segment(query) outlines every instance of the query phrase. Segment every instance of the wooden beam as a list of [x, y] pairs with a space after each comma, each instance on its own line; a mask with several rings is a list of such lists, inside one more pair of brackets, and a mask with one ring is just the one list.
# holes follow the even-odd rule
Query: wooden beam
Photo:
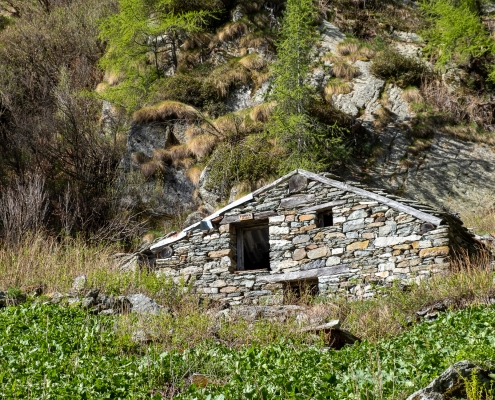
[[307, 195], [296, 195], [291, 197], [283, 198], [281, 200], [280, 204], [280, 208], [292, 208], [305, 204], [309, 203], [314, 202], [315, 198], [315, 194], [309, 194]]
[[[269, 217], [277, 215], [278, 214], [274, 211], [267, 211], [263, 212], [252, 214], [251, 213], [234, 215], [225, 217], [221, 220], [220, 225], [223, 225], [233, 223], [237, 223], [248, 220], [259, 220], [268, 219]], [[254, 218], [248, 218], [251, 214]]]
[[322, 276], [330, 276], [343, 273], [349, 271], [349, 264], [341, 264], [334, 266], [321, 268], [317, 268], [305, 271], [299, 271], [287, 273], [267, 275], [263, 276], [258, 276], [256, 279], [257, 282], [264, 283], [269, 283], [286, 282], [303, 280], [312, 279]]
[[424, 221], [429, 222], [437, 226], [441, 224], [442, 219], [427, 213], [423, 212], [399, 202], [366, 190], [355, 187], [342, 182], [320, 176], [316, 174], [303, 170], [298, 170], [299, 174], [303, 175], [310, 179], [350, 192], [375, 200], [390, 207], [411, 215]]
[[337, 201], [333, 201], [313, 206], [300, 211], [301, 214], [317, 211], [323, 210], [337, 206], [346, 204], [348, 200], [335, 200]]

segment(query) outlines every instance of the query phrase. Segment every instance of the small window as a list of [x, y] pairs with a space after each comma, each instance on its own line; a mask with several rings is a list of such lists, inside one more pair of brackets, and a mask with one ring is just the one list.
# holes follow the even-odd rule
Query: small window
[[318, 227], [328, 227], [333, 226], [333, 215], [332, 210], [326, 210], [317, 214]]
[[261, 225], [243, 227], [241, 226], [237, 228], [237, 270], [241, 271], [256, 270], [260, 270], [264, 269], [269, 270], [270, 264], [269, 252], [270, 252], [268, 223]]

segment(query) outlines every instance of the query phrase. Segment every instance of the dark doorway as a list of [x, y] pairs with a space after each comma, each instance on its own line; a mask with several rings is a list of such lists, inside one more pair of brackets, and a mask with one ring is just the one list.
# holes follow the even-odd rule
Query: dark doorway
[[237, 227], [237, 270], [256, 270], [265, 269], [269, 270], [270, 264], [269, 253], [270, 249], [269, 242], [269, 235], [268, 224], [260, 225], [245, 227]]

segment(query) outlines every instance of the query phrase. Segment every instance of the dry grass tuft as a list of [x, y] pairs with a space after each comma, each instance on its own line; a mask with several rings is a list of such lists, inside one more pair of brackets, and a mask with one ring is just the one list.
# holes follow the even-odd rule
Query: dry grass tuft
[[462, 125], [448, 125], [438, 128], [443, 132], [447, 134], [451, 135], [461, 140], [482, 143], [484, 143], [491, 146], [495, 145], [495, 135], [490, 132], [486, 132], [482, 131], [479, 127], [474, 124], [466, 125], [460, 124]]
[[103, 81], [107, 83], [110, 86], [115, 86], [119, 84], [124, 78], [124, 74], [117, 72], [111, 71], [107, 71], [104, 76]]
[[145, 180], [152, 178], [150, 177], [153, 177], [159, 172], [163, 170], [163, 167], [161, 163], [157, 161], [153, 160], [154, 161], [149, 161], [144, 163], [139, 166], [139, 168]]
[[244, 57], [240, 60], [239, 59], [239, 63], [248, 69], [253, 70], [260, 70], [266, 67], [267, 63], [263, 57], [256, 53], [252, 53]]
[[248, 85], [251, 80], [251, 74], [248, 69], [238, 62], [229, 63], [217, 69], [211, 74], [210, 78], [213, 84], [216, 88], [221, 96], [223, 97], [227, 96], [231, 88], [236, 86], [243, 85]]
[[241, 47], [258, 49], [261, 48], [271, 48], [272, 43], [267, 37], [262, 34], [256, 33], [250, 33], [242, 37], [239, 41], [239, 46]]
[[413, 143], [407, 148], [408, 153], [415, 155], [417, 155], [427, 150], [431, 147], [432, 141], [431, 139], [414, 139]]
[[205, 32], [200, 32], [185, 40], [181, 47], [183, 51], [189, 51], [197, 48], [206, 47], [209, 45], [213, 38], [213, 35], [209, 33]]
[[337, 49], [337, 53], [341, 56], [348, 56], [352, 54], [356, 53], [360, 50], [360, 46], [361, 47], [359, 43], [351, 42], [343, 42], [338, 44]]
[[376, 52], [371, 48], [366, 46], [362, 46], [359, 50], [359, 55], [364, 58], [369, 60], [369, 59], [373, 58]]
[[415, 87], [405, 88], [402, 94], [402, 99], [407, 102], [413, 105], [415, 105], [420, 104], [424, 102], [424, 99], [421, 94], [418, 88]]
[[171, 165], [173, 161], [173, 158], [169, 150], [165, 149], [155, 149], [153, 153], [153, 160], [157, 161], [163, 165]]
[[193, 155], [190, 150], [187, 144], [180, 144], [182, 145], [177, 145], [172, 147], [168, 149], [169, 152], [173, 162], [174, 162], [174, 166], [176, 161], [190, 157]]
[[216, 145], [218, 141], [218, 137], [214, 135], [206, 133], [202, 135], [194, 137], [193, 139], [188, 142], [187, 146], [190, 151], [196, 158], [201, 159], [211, 154]]
[[333, 63], [332, 67], [332, 71], [335, 77], [349, 81], [353, 79], [355, 77], [359, 75], [359, 69], [353, 66], [344, 61], [338, 61]]
[[104, 82], [100, 82], [96, 87], [95, 91], [100, 94], [104, 92], [109, 86], [108, 83]]
[[174, 160], [173, 163], [173, 165], [177, 168], [186, 169], [186, 170], [190, 168], [194, 165], [195, 165], [196, 161], [195, 159], [191, 157], [186, 157], [188, 158]]
[[203, 169], [202, 167], [196, 165], [194, 166], [193, 166], [187, 170], [186, 175], [191, 182], [196, 186], [198, 185]]
[[134, 164], [139, 165], [145, 163], [147, 160], [147, 158], [145, 154], [141, 152], [135, 152], [137, 153], [132, 153], [131, 158], [131, 160]]
[[146, 107], [134, 113], [133, 117], [133, 121], [137, 123], [145, 123], [165, 121], [176, 120], [184, 120], [190, 122], [195, 121], [199, 119], [198, 111], [194, 108], [186, 104], [175, 101], [164, 101], [154, 106]]
[[332, 97], [333, 95], [342, 94], [346, 94], [350, 93], [352, 89], [351, 85], [337, 78], [335, 79], [331, 79], [328, 83], [324, 90], [325, 97], [326, 101], [331, 103], [332, 101]]
[[204, 132], [204, 130], [200, 127], [196, 125], [195, 126], [189, 127], [185, 132], [185, 136], [187, 140], [188, 142], [197, 136], [202, 135]]
[[243, 21], [239, 21], [228, 25], [222, 28], [222, 29], [217, 35], [218, 40], [222, 42], [233, 41], [248, 33], [248, 27]]
[[267, 122], [274, 109], [277, 103], [273, 102], [268, 102], [270, 103], [264, 103], [254, 107], [249, 114], [251, 119], [256, 122]]

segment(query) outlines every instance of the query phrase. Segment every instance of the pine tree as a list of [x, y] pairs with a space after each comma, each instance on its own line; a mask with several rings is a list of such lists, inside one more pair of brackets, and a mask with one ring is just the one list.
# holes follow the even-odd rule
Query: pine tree
[[312, 50], [317, 40], [315, 20], [317, 12], [312, 0], [288, 0], [277, 45], [278, 58], [273, 67], [274, 81], [271, 97], [277, 104], [274, 114], [270, 122], [268, 132], [275, 137], [286, 151], [287, 157], [282, 163], [281, 172], [297, 168], [305, 168], [315, 170], [321, 170], [326, 168], [334, 161], [343, 157], [346, 152], [342, 145], [341, 131], [336, 124], [332, 126], [326, 126], [322, 124], [315, 118], [311, 116], [311, 109], [313, 105], [321, 100], [318, 96], [314, 87], [309, 84], [312, 60]]

